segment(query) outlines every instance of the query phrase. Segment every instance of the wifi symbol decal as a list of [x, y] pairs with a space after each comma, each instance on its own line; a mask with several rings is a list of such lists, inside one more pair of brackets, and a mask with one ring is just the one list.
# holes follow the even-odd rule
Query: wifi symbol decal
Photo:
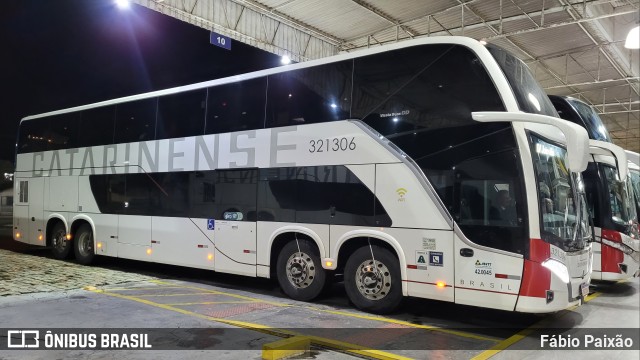
[[399, 197], [398, 201], [401, 202], [405, 201], [405, 196], [407, 192], [408, 191], [404, 188], [398, 188], [396, 191]]

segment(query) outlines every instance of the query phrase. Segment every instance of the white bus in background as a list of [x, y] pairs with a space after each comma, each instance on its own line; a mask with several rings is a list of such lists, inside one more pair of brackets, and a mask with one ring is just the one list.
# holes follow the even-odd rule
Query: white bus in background
[[640, 154], [626, 150], [627, 157], [629, 162], [629, 173], [632, 189], [633, 187], [634, 198], [636, 209], [636, 213], [640, 219]]
[[622, 148], [613, 144], [608, 132], [595, 110], [587, 104], [575, 98], [562, 96], [550, 96], [551, 101], [562, 118], [584, 126], [590, 136], [590, 162], [583, 175], [587, 199], [593, 219], [595, 242], [593, 246], [594, 258], [592, 280], [617, 281], [640, 275], [640, 240], [638, 232], [638, 218], [632, 182], [633, 172], [628, 171], [633, 165], [628, 166], [626, 153]]
[[[513, 311], [550, 313], [581, 302], [590, 281], [591, 247], [587, 213], [579, 187], [589, 142], [584, 128], [557, 118], [553, 106], [523, 63], [504, 50], [462, 37], [437, 37], [406, 42], [263, 71], [117, 99], [24, 118], [19, 127], [14, 214], [14, 239], [51, 248], [58, 259], [72, 256], [85, 265], [98, 255], [187, 266], [250, 276], [275, 277], [285, 293], [296, 300], [313, 300], [333, 277], [342, 273], [347, 294], [356, 307], [378, 314], [394, 310], [405, 295]], [[542, 203], [540, 191], [548, 195]]]

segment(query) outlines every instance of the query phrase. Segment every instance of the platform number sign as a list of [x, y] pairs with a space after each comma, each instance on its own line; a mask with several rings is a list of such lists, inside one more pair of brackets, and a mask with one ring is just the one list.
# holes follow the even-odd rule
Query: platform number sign
[[228, 37], [214, 32], [210, 32], [210, 43], [216, 46], [221, 47], [228, 50], [231, 50], [231, 38]]
[[207, 219], [207, 229], [210, 230], [214, 230], [215, 228], [215, 219]]

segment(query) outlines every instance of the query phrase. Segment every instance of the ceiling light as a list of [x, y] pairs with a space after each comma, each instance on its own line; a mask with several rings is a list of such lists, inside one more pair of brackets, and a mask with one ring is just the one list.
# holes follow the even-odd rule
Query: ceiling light
[[118, 8], [123, 9], [128, 9], [130, 5], [130, 1], [128, 0], [116, 0], [114, 1]]
[[625, 45], [624, 43], [625, 48], [632, 49], [639, 49], [640, 47], [640, 26], [636, 26], [630, 30], [626, 38]]
[[283, 55], [281, 59], [281, 63], [285, 65], [290, 63], [291, 61], [290, 57], [286, 55]]

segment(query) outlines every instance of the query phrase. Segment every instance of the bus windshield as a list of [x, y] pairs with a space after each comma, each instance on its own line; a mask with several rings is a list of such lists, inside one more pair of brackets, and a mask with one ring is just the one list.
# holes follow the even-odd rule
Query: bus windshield
[[602, 168], [608, 191], [612, 219], [615, 223], [623, 225], [628, 225], [636, 219], [635, 203], [633, 203], [631, 185], [629, 181], [620, 181], [616, 168], [609, 166], [603, 165]]
[[561, 147], [545, 141], [538, 137], [532, 136], [531, 141], [533, 160], [538, 186], [539, 202], [541, 218], [541, 233], [542, 239], [566, 251], [573, 251], [583, 249], [586, 244], [586, 239], [589, 235], [589, 225], [585, 202], [574, 190], [576, 184], [581, 184], [581, 175], [573, 175], [568, 171], [567, 162], [567, 150]]
[[637, 214], [640, 209], [640, 171], [634, 170], [630, 170], [629, 173], [631, 186], [633, 191], [635, 200], [636, 208], [636, 212]]
[[487, 48], [499, 65], [511, 87], [520, 108], [523, 112], [559, 117], [553, 105], [547, 95], [531, 73], [526, 64], [516, 57], [503, 49], [493, 45], [487, 45]]
[[612, 142], [610, 136], [601, 119], [592, 107], [578, 100], [571, 98], [567, 98], [567, 100], [575, 109], [584, 123], [591, 139], [609, 142]]

